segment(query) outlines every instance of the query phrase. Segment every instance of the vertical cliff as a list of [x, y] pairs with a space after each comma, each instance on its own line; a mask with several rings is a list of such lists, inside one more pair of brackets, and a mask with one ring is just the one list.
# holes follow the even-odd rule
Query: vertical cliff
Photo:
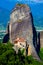
[[17, 5], [13, 10], [10, 17], [10, 21], [9, 28], [10, 40], [13, 44], [15, 42], [13, 41], [17, 38], [24, 38], [27, 42], [27, 44], [31, 46], [31, 48], [32, 54], [35, 59], [40, 60], [36, 49], [37, 47], [37, 34], [36, 30], [34, 26], [33, 19], [30, 9], [27, 5]]
[[43, 31], [40, 31], [40, 47], [43, 48]]

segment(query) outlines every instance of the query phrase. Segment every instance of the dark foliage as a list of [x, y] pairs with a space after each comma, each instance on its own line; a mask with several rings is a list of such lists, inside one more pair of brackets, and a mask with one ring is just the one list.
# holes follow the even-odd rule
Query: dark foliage
[[20, 51], [20, 48], [18, 54], [15, 54], [17, 53], [13, 50], [12, 46], [13, 47], [12, 43], [11, 45], [10, 42], [6, 43], [8, 44], [4, 44], [0, 43], [0, 65], [43, 65], [43, 63], [37, 62], [39, 61], [34, 60], [32, 56], [24, 56], [23, 54], [24, 50]]

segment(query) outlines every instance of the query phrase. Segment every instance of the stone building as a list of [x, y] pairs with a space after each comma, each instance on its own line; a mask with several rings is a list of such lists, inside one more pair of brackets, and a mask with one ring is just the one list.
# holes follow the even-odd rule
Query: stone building
[[[16, 6], [12, 11], [10, 16], [10, 23], [9, 23], [9, 38], [10, 38], [10, 42], [14, 44], [16, 39], [18, 38], [20, 39], [21, 38], [22, 39], [23, 38], [27, 43], [30, 46], [31, 49], [30, 50], [31, 50], [31, 54], [33, 55], [33, 57], [38, 60], [41, 60], [39, 58], [37, 49], [38, 49], [38, 46], [37, 46], [37, 38], [39, 40], [39, 38], [37, 37], [37, 32], [36, 32], [36, 29], [35, 30], [34, 23], [33, 23], [33, 17], [32, 17], [32, 14], [30, 9], [29, 6], [23, 4], [21, 4], [20, 5], [18, 4]], [[25, 46], [25, 43], [24, 46]], [[39, 44], [39, 43], [38, 43]], [[29, 51], [28, 51], [29, 52]], [[28, 54], [29, 54], [29, 53]]]

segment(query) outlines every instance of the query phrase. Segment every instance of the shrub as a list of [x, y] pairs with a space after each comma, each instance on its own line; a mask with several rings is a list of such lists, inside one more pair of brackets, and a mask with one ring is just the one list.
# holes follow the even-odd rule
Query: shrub
[[[17, 55], [16, 52], [13, 49], [12, 46], [14, 45], [10, 44], [10, 42], [8, 42], [7, 44], [0, 43], [0, 65], [43, 65], [43, 63], [37, 61], [36, 60], [34, 60], [32, 56], [27, 56], [26, 55], [25, 56], [23, 54], [24, 53], [24, 50], [21, 51], [20, 48]], [[40, 54], [42, 53], [42, 56], [40, 55], [41, 58], [43, 56], [43, 53], [42, 53], [43, 50], [40, 51], [41, 52]]]
[[43, 61], [43, 48], [41, 48], [40, 51], [39, 56], [40, 54], [40, 57]]

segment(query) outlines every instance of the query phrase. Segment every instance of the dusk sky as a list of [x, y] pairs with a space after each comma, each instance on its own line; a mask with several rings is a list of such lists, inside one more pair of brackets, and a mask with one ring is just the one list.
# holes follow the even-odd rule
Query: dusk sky
[[34, 23], [36, 27], [40, 27], [43, 28], [43, 0], [0, 0], [0, 26], [2, 24], [6, 25], [7, 24], [9, 19], [10, 19], [10, 14], [13, 8], [15, 7], [16, 3], [24, 3], [29, 5], [31, 9], [34, 21]]

